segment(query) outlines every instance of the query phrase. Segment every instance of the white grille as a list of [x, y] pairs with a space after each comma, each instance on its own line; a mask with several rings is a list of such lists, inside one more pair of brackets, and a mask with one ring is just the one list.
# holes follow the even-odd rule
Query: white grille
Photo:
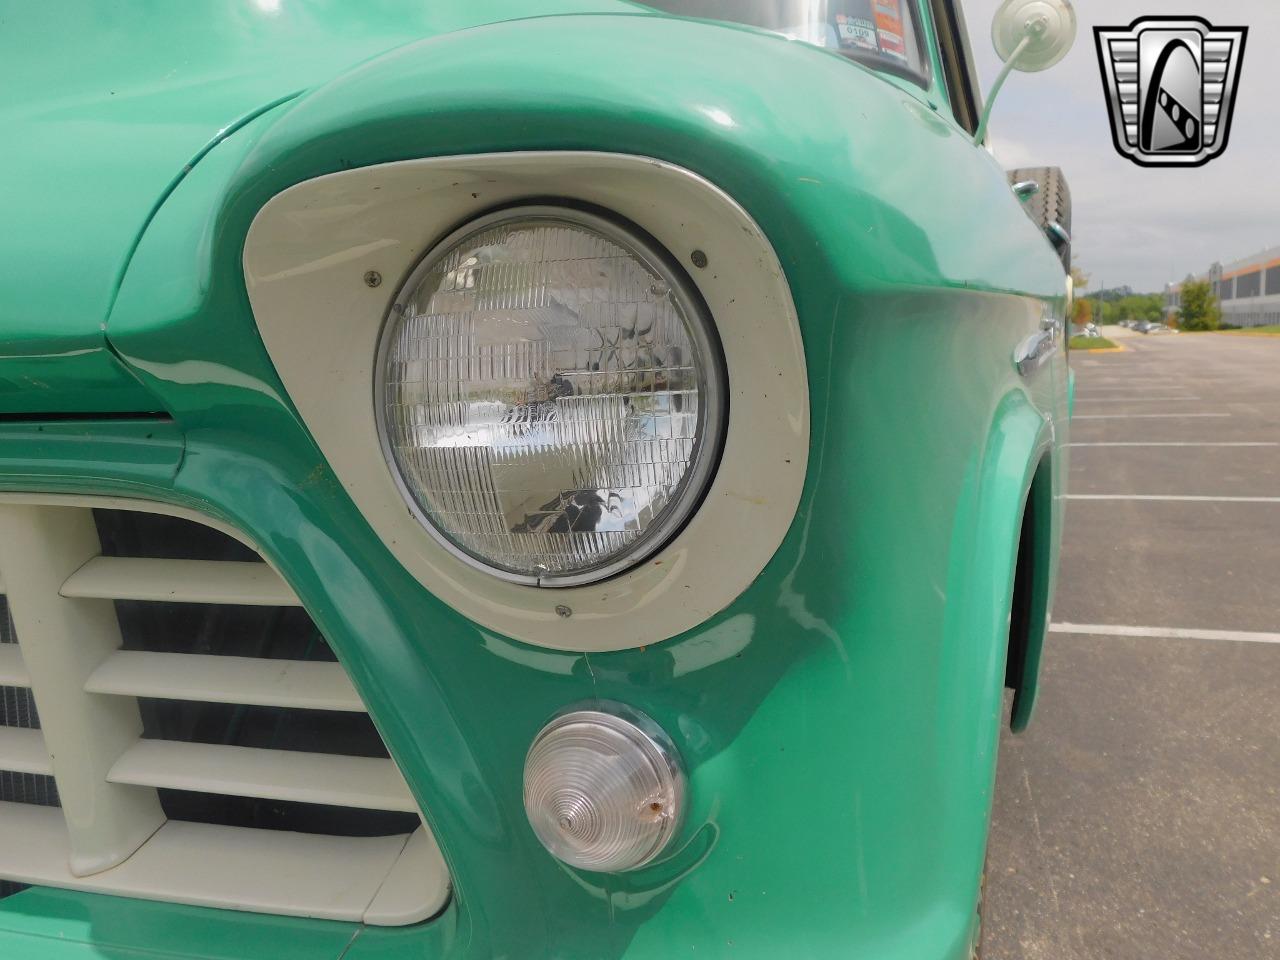
[[366, 710], [339, 663], [123, 650], [115, 600], [229, 605], [298, 606], [298, 599], [267, 563], [103, 556], [92, 508], [105, 507], [178, 516], [244, 538], [183, 510], [134, 502], [54, 498], [0, 498], [0, 593], [6, 594], [18, 643], [0, 642], [0, 686], [32, 691], [41, 727], [19, 725], [0, 715], [0, 770], [6, 776], [52, 776], [61, 807], [22, 798], [0, 800], [0, 880], [228, 908], [392, 925], [419, 922], [437, 913], [448, 899], [448, 872], [425, 823], [409, 833], [386, 836], [334, 836], [166, 818], [158, 789], [413, 814], [419, 810], [392, 759], [144, 738], [139, 698], [353, 713]]

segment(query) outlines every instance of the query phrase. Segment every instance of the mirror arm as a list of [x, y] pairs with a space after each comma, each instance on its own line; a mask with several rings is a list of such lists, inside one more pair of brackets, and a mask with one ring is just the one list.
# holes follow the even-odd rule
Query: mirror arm
[[975, 144], [981, 146], [985, 140], [989, 121], [993, 106], [998, 95], [1009, 75], [1013, 70], [1020, 55], [1032, 41], [1032, 34], [1027, 32], [1006, 61], [987, 98], [974, 139]]

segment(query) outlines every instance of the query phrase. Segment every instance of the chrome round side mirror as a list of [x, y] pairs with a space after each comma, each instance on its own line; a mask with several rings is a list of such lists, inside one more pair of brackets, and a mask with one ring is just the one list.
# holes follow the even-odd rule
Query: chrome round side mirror
[[1077, 18], [1070, 0], [1005, 0], [994, 16], [992, 26], [993, 43], [1000, 58], [1014, 69], [1024, 72], [1038, 72], [1049, 68], [1061, 61], [1072, 47], [1077, 33]]
[[1077, 18], [1070, 0], [1005, 0], [993, 18], [992, 31], [993, 44], [1004, 65], [989, 93], [975, 136], [975, 143], [981, 144], [985, 142], [988, 123], [996, 97], [1012, 70], [1035, 72], [1045, 70], [1059, 62], [1072, 47], [1077, 31]]

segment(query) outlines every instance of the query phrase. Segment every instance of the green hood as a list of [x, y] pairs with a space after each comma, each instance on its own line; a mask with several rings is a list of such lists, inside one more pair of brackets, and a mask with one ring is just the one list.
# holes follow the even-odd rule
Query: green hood
[[116, 4], [79, 0], [57, 4], [7, 4], [0, 12], [0, 114], [6, 147], [0, 154], [4, 230], [0, 235], [0, 413], [83, 413], [156, 410], [157, 404], [114, 358], [102, 330], [132, 252], [151, 217], [175, 185], [213, 145], [268, 108], [337, 77], [353, 65], [404, 43], [481, 24], [536, 15], [635, 8], [618, 0], [317, 0], [304, 5], [292, 0], [137, 0]]

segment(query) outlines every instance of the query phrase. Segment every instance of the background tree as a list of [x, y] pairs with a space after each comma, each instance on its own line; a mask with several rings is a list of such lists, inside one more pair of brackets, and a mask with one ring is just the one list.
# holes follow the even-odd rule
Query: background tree
[[1078, 326], [1084, 326], [1091, 322], [1094, 305], [1092, 301], [1082, 297], [1077, 297], [1074, 301], [1071, 322]]
[[1116, 324], [1122, 321], [1136, 321], [1161, 322], [1163, 318], [1163, 297], [1158, 294], [1136, 295], [1131, 294], [1112, 301], [1103, 302], [1103, 323]]
[[1084, 272], [1079, 265], [1073, 263], [1070, 272], [1073, 282], [1074, 299], [1071, 314], [1070, 322], [1075, 325], [1083, 326], [1092, 321], [1092, 304], [1085, 298], [1083, 291], [1089, 284], [1089, 275]]
[[1164, 318], [1164, 297], [1160, 294], [1148, 294], [1125, 299], [1132, 301], [1132, 319], [1154, 322], [1161, 322]]
[[1183, 284], [1181, 292], [1181, 308], [1179, 312], [1179, 323], [1184, 330], [1217, 330], [1220, 324], [1222, 315], [1219, 303], [1213, 295], [1211, 285], [1206, 281], [1191, 281]]

